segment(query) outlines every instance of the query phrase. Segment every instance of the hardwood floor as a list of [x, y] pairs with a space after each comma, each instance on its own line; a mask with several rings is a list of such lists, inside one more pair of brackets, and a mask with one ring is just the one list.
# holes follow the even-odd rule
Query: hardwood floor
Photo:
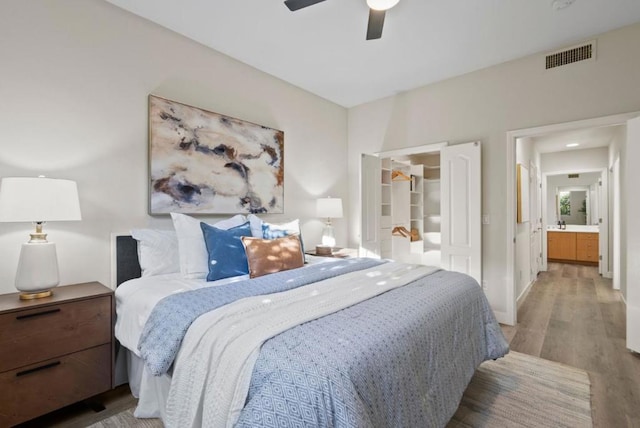
[[554, 263], [549, 263], [549, 271], [541, 273], [518, 311], [518, 323], [517, 327], [503, 326], [503, 330], [512, 350], [577, 367], [588, 371], [592, 386], [592, 414], [594, 427], [640, 427], [640, 356], [627, 350], [625, 344], [626, 332], [625, 328], [626, 320], [625, 307], [619, 292], [612, 289], [611, 280], [600, 277], [596, 267]]

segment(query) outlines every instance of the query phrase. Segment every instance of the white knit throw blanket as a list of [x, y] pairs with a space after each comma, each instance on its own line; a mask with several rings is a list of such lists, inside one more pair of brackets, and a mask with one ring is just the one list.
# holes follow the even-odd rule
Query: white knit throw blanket
[[183, 341], [181, 349], [176, 359], [164, 422], [167, 427], [232, 427], [238, 419], [245, 402], [249, 387], [253, 368], [261, 346], [266, 340], [297, 325], [322, 317], [407, 284], [437, 269], [432, 267], [394, 263], [387, 263], [369, 269], [353, 272], [285, 292], [242, 299], [201, 316], [192, 324]]

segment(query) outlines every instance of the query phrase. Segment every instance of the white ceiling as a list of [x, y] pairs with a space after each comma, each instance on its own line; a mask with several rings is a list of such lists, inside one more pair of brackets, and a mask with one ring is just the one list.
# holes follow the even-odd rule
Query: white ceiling
[[[611, 126], [592, 128], [587, 128], [578, 130], [549, 134], [531, 138], [531, 142], [535, 144], [535, 149], [540, 153], [548, 153], [572, 150], [581, 150], [602, 147], [608, 147], [611, 143], [613, 139], [620, 131], [620, 127], [625, 125], [618, 125], [616, 126]], [[565, 144], [575, 143], [580, 144], [576, 147], [567, 148]]]
[[281, 0], [106, 0], [111, 3], [152, 21], [263, 71], [343, 106], [349, 107], [538, 52], [545, 52], [586, 40], [600, 33], [640, 21], [640, 0], [577, 0], [568, 8], [556, 11], [551, 7], [551, 0], [401, 0], [397, 6], [387, 12], [382, 39], [365, 41], [368, 13], [366, 0], [328, 0], [295, 12], [290, 12]]

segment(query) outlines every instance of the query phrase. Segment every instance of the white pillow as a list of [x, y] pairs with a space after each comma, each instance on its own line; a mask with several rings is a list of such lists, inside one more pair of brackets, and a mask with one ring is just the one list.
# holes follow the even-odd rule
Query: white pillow
[[300, 233], [299, 218], [285, 223], [275, 224], [277, 223], [269, 223], [264, 221], [257, 216], [253, 214], [248, 214], [247, 219], [250, 223], [251, 232], [253, 237], [261, 238], [265, 238], [263, 229], [263, 225], [267, 225], [272, 229], [280, 230], [284, 230], [290, 233]]
[[260, 218], [253, 214], [248, 214], [247, 219], [250, 223], [251, 232], [253, 237], [259, 238], [263, 238], [262, 226], [263, 222]]
[[[206, 278], [209, 271], [208, 266], [208, 255], [204, 239], [202, 230], [200, 226], [201, 221], [197, 219], [187, 215], [176, 213], [171, 213], [172, 218], [177, 237], [179, 252], [179, 270], [185, 279], [195, 279]], [[241, 225], [247, 222], [246, 216], [241, 215], [235, 216], [218, 222], [214, 224], [207, 223], [217, 228], [225, 230]]]
[[131, 232], [132, 237], [138, 241], [138, 256], [143, 277], [180, 272], [180, 268], [178, 248], [178, 239], [175, 231], [171, 230], [141, 229], [133, 229]]
[[[274, 239], [286, 236], [286, 235], [297, 234], [299, 237], [303, 254], [304, 254], [304, 244], [299, 222], [299, 218], [285, 223], [278, 224], [270, 223], [258, 219], [259, 221], [260, 238], [267, 239]], [[253, 231], [254, 225], [250, 223], [252, 230], [252, 234], [257, 233], [258, 221], [255, 221], [256, 232]]]
[[269, 229], [271, 233], [276, 233], [276, 235], [278, 231], [283, 231], [289, 234], [301, 234], [299, 223], [299, 219], [295, 219], [286, 223], [276, 224], [274, 223], [262, 222], [261, 227], [262, 238], [272, 239], [280, 236], [267, 236], [267, 232], [265, 230], [265, 226]]

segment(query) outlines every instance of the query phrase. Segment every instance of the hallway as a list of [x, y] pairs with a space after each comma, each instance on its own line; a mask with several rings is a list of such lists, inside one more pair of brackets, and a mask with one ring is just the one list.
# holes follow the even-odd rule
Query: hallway
[[625, 307], [619, 292], [612, 289], [611, 280], [600, 277], [595, 267], [567, 264], [549, 263], [549, 271], [541, 273], [518, 312], [518, 323], [517, 327], [503, 326], [503, 330], [512, 350], [577, 367], [588, 371], [592, 385], [592, 412], [594, 427], [640, 427], [640, 355], [632, 353], [625, 348]]

